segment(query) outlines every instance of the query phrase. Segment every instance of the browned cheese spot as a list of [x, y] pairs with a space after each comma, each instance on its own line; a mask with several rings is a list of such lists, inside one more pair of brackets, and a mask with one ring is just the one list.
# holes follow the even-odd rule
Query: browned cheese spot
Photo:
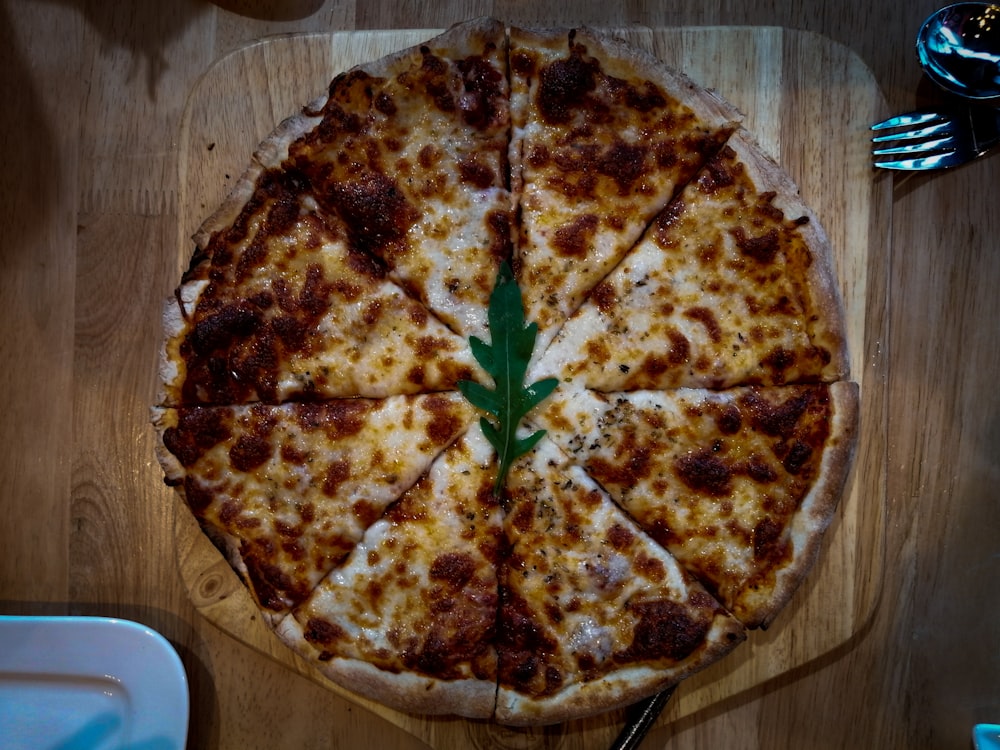
[[351, 475], [351, 470], [350, 463], [345, 459], [338, 459], [331, 462], [326, 470], [323, 482], [322, 490], [325, 495], [329, 497], [336, 497], [340, 485], [349, 479]]
[[[506, 83], [504, 75], [483, 55], [475, 55], [459, 61], [457, 65], [463, 80], [463, 93], [458, 103], [464, 121], [475, 128], [482, 130], [504, 125], [507, 121], [506, 98]], [[490, 53], [494, 51], [495, 47], [491, 42], [483, 52]]]
[[352, 504], [352, 511], [356, 518], [366, 527], [371, 526], [378, 518], [380, 514], [378, 507], [366, 500], [358, 500]]
[[725, 146], [718, 154], [707, 162], [696, 180], [696, 185], [701, 192], [711, 195], [725, 188], [733, 186], [743, 171], [742, 165], [738, 163], [736, 154], [730, 146]]
[[443, 156], [443, 152], [435, 144], [425, 144], [418, 153], [418, 163], [423, 169], [428, 170], [436, 166], [440, 161]]
[[774, 481], [778, 478], [778, 474], [768, 462], [759, 456], [752, 454], [743, 464], [741, 468], [744, 473], [756, 482], [762, 484], [766, 484]]
[[486, 219], [491, 236], [490, 249], [490, 256], [498, 260], [503, 260], [511, 257], [512, 253], [512, 218], [510, 212], [501, 210], [493, 210], [488, 213]]
[[516, 50], [511, 53], [510, 58], [511, 71], [524, 78], [530, 77], [535, 71], [535, 57], [523, 50]]
[[265, 463], [272, 455], [272, 447], [269, 439], [265, 435], [249, 434], [241, 435], [229, 451], [230, 464], [238, 471], [249, 472]]
[[584, 105], [587, 94], [595, 89], [600, 65], [594, 60], [584, 61], [581, 54], [575, 52], [567, 58], [554, 61], [540, 71], [540, 82], [536, 105], [543, 119], [550, 124], [565, 124], [571, 120], [574, 110]]
[[246, 565], [247, 573], [254, 591], [263, 606], [273, 610], [281, 610], [285, 605], [284, 598], [290, 599], [293, 604], [303, 600], [308, 592], [303, 582], [297, 582], [278, 567], [267, 561], [273, 557], [273, 552], [266, 550], [259, 552], [245, 542], [241, 547], [241, 555]]
[[601, 280], [594, 288], [591, 293], [591, 298], [594, 302], [602, 314], [610, 316], [618, 304], [618, 299], [613, 285], [605, 280]]
[[587, 468], [600, 483], [613, 486], [626, 487], [631, 487], [639, 480], [646, 478], [649, 474], [652, 461], [652, 456], [649, 447], [631, 444], [626, 440], [616, 456], [616, 462], [612, 462], [597, 456], [590, 458], [587, 462]]
[[419, 327], [424, 327], [427, 325], [429, 318], [429, 314], [426, 308], [418, 304], [412, 304], [408, 306], [407, 310], [409, 318], [413, 323]]
[[648, 147], [616, 141], [605, 153], [597, 165], [598, 170], [603, 174], [612, 178], [615, 182], [619, 190], [619, 194], [623, 196], [628, 194], [639, 179], [650, 170], [647, 164]]
[[387, 260], [403, 250], [399, 246], [406, 236], [409, 229], [419, 218], [419, 212], [406, 198], [393, 179], [379, 172], [367, 171], [352, 180], [334, 181], [329, 187], [331, 204], [346, 224], [351, 247]]
[[523, 534], [530, 530], [533, 522], [534, 514], [534, 507], [532, 502], [520, 502], [509, 517], [509, 522], [512, 528]]
[[584, 214], [557, 229], [553, 239], [553, 244], [558, 252], [565, 256], [580, 258], [585, 257], [590, 249], [590, 244], [598, 226], [598, 217], [593, 214]]
[[391, 95], [384, 91], [380, 91], [375, 97], [373, 103], [374, 108], [383, 114], [391, 117], [397, 113], [397, 107]]
[[431, 53], [430, 49], [426, 46], [421, 46], [420, 51], [423, 56], [423, 60], [419, 75], [427, 93], [437, 108], [443, 112], [453, 112], [456, 108], [455, 98], [449, 86], [447, 63]]
[[304, 634], [307, 641], [314, 644], [326, 646], [331, 644], [343, 638], [347, 635], [342, 628], [334, 623], [315, 617], [310, 617], [307, 621], [304, 628]]
[[782, 465], [789, 474], [796, 475], [800, 473], [802, 469], [809, 461], [814, 450], [807, 444], [798, 440], [794, 440], [791, 445], [782, 461]]
[[707, 494], [716, 497], [723, 497], [730, 492], [732, 474], [730, 468], [709, 448], [696, 453], [686, 454], [677, 458], [674, 463], [674, 470], [683, 483], [694, 491]]
[[610, 361], [611, 357], [611, 352], [607, 344], [604, 340], [599, 339], [597, 340], [591, 340], [587, 342], [585, 347], [588, 359], [592, 363], [604, 364]]
[[791, 368], [796, 364], [797, 358], [795, 352], [780, 347], [776, 347], [761, 360], [761, 365], [765, 368], [770, 371], [774, 383], [781, 384], [787, 381], [786, 371]]
[[733, 404], [728, 404], [719, 408], [715, 415], [715, 421], [718, 428], [723, 435], [732, 435], [738, 433], [742, 426], [742, 416], [738, 407]]
[[[427, 507], [419, 501], [419, 492], [406, 492], [399, 500], [389, 507], [385, 515], [386, 519], [395, 524], [425, 520]], [[424, 479], [416, 486], [420, 489], [423, 485]]]
[[471, 556], [465, 553], [452, 552], [437, 556], [431, 566], [429, 573], [431, 579], [446, 583], [455, 589], [460, 589], [470, 581], [475, 573], [476, 566]]
[[679, 221], [684, 214], [686, 206], [682, 199], [676, 198], [664, 208], [656, 218], [653, 225], [653, 238], [661, 248], [668, 249], [674, 246], [676, 242], [671, 230]]
[[693, 619], [684, 606], [676, 602], [661, 599], [629, 604], [629, 610], [639, 619], [634, 630], [632, 644], [619, 656], [624, 660], [663, 659], [680, 660], [688, 656], [703, 643], [710, 625], [707, 619]]
[[474, 156], [470, 156], [461, 160], [459, 164], [459, 174], [463, 183], [467, 183], [478, 189], [483, 190], [494, 186], [498, 184], [498, 178], [493, 169], [489, 166], [483, 163]]
[[780, 250], [780, 240], [778, 230], [773, 228], [758, 236], [749, 236], [744, 227], [738, 227], [732, 230], [732, 234], [739, 249], [743, 255], [751, 258], [763, 265], [769, 265], [773, 263]]
[[546, 663], [545, 655], [557, 652], [558, 644], [524, 598], [510, 591], [503, 591], [497, 631], [499, 659], [499, 678], [501, 684], [511, 686], [527, 694], [539, 696], [552, 693], [560, 687], [563, 680], [557, 669]]
[[707, 307], [698, 306], [687, 309], [684, 313], [685, 317], [700, 323], [704, 326], [711, 340], [715, 343], [719, 343], [722, 338], [722, 331], [713, 311]]
[[383, 305], [381, 299], [376, 299], [368, 302], [364, 307], [362, 318], [365, 324], [369, 326], [375, 325], [381, 317], [383, 309]]
[[627, 549], [632, 543], [635, 535], [629, 530], [620, 524], [616, 524], [608, 531], [607, 538], [608, 543], [615, 549], [621, 552]]
[[437, 396], [430, 396], [422, 403], [422, 407], [432, 415], [426, 430], [427, 437], [436, 445], [443, 445], [447, 443], [456, 435], [463, 425], [462, 421], [453, 404], [449, 399]]
[[635, 568], [637, 572], [647, 579], [654, 582], [662, 582], [666, 577], [666, 570], [663, 562], [659, 559], [650, 556], [645, 553], [640, 551], [635, 558]]
[[758, 561], [773, 559], [781, 554], [779, 544], [782, 533], [782, 527], [771, 518], [765, 517], [753, 528], [752, 541], [754, 559]]
[[690, 343], [684, 335], [675, 329], [671, 328], [666, 331], [670, 346], [666, 354], [650, 354], [643, 361], [641, 367], [643, 373], [654, 379], [672, 369], [680, 366], [688, 362], [690, 357]]
[[185, 499], [194, 514], [201, 518], [215, 500], [215, 494], [209, 489], [205, 487], [190, 475], [186, 475], [183, 480], [184, 494]]
[[321, 403], [305, 402], [294, 406], [295, 419], [301, 428], [308, 431], [323, 430], [332, 440], [340, 440], [355, 435], [363, 429], [373, 408], [373, 402], [360, 399], [347, 399]]
[[186, 467], [192, 466], [203, 454], [214, 446], [230, 437], [229, 421], [231, 417], [231, 411], [209, 408], [194, 407], [178, 410], [178, 423], [176, 427], [169, 428], [164, 432], [163, 439], [165, 447]]

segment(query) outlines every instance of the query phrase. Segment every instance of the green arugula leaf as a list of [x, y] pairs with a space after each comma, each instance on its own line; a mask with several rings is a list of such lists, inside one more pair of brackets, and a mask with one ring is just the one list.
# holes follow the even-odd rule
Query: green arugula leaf
[[470, 337], [470, 345], [475, 358], [494, 380], [495, 389], [491, 390], [481, 384], [467, 380], [458, 381], [457, 386], [468, 401], [494, 417], [492, 421], [484, 417], [479, 421], [483, 432], [497, 452], [499, 465], [494, 492], [499, 495], [510, 466], [520, 456], [530, 451], [546, 432], [542, 429], [520, 439], [517, 435], [518, 424], [531, 410], [552, 393], [558, 383], [557, 378], [548, 378], [524, 387], [524, 380], [537, 335], [537, 324], [526, 325], [520, 290], [508, 262], [503, 262], [500, 267], [489, 305], [488, 318], [491, 340], [489, 344], [474, 336]]

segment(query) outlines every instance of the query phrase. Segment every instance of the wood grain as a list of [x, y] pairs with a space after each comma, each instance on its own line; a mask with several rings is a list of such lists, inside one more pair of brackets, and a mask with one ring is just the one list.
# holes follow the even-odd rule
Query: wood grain
[[[791, 606], [767, 632], [758, 632], [731, 656], [686, 682], [673, 700], [670, 721], [702, 711], [848, 647], [872, 616], [879, 591], [884, 537], [885, 465], [885, 360], [882, 354], [886, 300], [884, 254], [888, 241], [888, 190], [877, 184], [858, 190], [859, 174], [868, 172], [867, 153], [857, 147], [857, 132], [848, 126], [830, 130], [828, 123], [844, 110], [862, 112], [864, 123], [882, 107], [881, 96], [865, 66], [849, 51], [818, 36], [772, 28], [627, 29], [619, 33], [731, 99], [747, 116], [747, 123], [766, 149], [787, 166], [827, 228], [834, 245], [848, 315], [851, 350], [859, 363], [854, 378], [861, 384], [864, 403], [862, 433], [856, 471], [839, 515], [829, 534], [820, 563]], [[188, 102], [180, 136], [178, 266], [191, 252], [190, 236], [240, 175], [253, 149], [276, 123], [316, 96], [337, 72], [430, 37], [432, 31], [363, 32], [282, 37], [250, 45], [219, 60], [197, 84]], [[439, 748], [462, 747], [472, 726], [498, 743], [499, 728], [461, 720], [412, 717], [361, 699], [327, 680], [282, 645], [264, 625], [243, 585], [179, 503], [176, 524], [181, 575], [197, 610], [221, 629], [279, 662]], [[619, 712], [569, 725], [570, 734], [610, 732], [622, 721]], [[725, 63], [734, 56], [747, 62], [740, 67]], [[524, 742], [533, 730], [515, 732]]]
[[[144, 405], [152, 401], [158, 306], [178, 280], [178, 139], [186, 98], [214, 61], [259, 40], [293, 32], [439, 28], [474, 15], [495, 15], [512, 23], [650, 27], [777, 26], [818, 34], [852, 51], [871, 71], [885, 98], [876, 116], [933, 105], [938, 97], [921, 77], [912, 47], [920, 23], [942, 0], [692, 0], [658, 1], [386, 0], [173, 0], [169, 3], [84, 0], [0, 0], [0, 295], [5, 320], [0, 329], [0, 509], [0, 610], [7, 614], [89, 614], [135, 618], [165, 633], [184, 659], [191, 693], [191, 750], [272, 750], [277, 747], [419, 749], [426, 743], [233, 638], [198, 614], [175, 565], [174, 496], [158, 482]], [[844, 209], [845, 223], [873, 234], [890, 222], [891, 245], [878, 252], [868, 291], [892, 289], [868, 314], [887, 336], [873, 341], [855, 366], [885, 375], [886, 535], [881, 593], [871, 617], [846, 646], [750, 690], [678, 719], [675, 705], [642, 747], [663, 750], [968, 749], [974, 722], [1000, 720], [1000, 545], [998, 375], [1000, 371], [1000, 251], [996, 186], [1000, 184], [1000, 155], [946, 173], [896, 176], [876, 173], [860, 162], [843, 198], [852, 205], [875, 183], [878, 198], [860, 218]], [[565, 750], [607, 747], [613, 735], [606, 726], [560, 726], [527, 735], [468, 724], [462, 735], [466, 747], [541, 747]], [[820, 108], [816, 129], [850, 128], [857, 151], [867, 151], [869, 106], [833, 111]], [[787, 141], [780, 158], [797, 169], [818, 171], [817, 157]], [[717, 63], [766, 68], [774, 44]], [[821, 54], [798, 74], [804, 88], [825, 59]], [[117, 265], [130, 270], [106, 285], [99, 274]], [[794, 37], [781, 41], [782, 55], [794, 54]], [[433, 743], [452, 728], [429, 726]], [[112, 315], [95, 294], [111, 295]], [[135, 258], [155, 254], [158, 264]]]
[[[8, 533], [0, 532], [6, 555], [0, 570], [0, 597], [38, 599], [52, 603], [52, 613], [64, 612], [68, 591], [70, 517], [65, 501], [70, 485], [72, 438], [63, 418], [72, 406], [72, 375], [75, 285], [73, 246], [79, 137], [73, 129], [56, 129], [52, 124], [58, 113], [57, 101], [41, 94], [37, 88], [63, 66], [71, 65], [81, 50], [72, 41], [34, 65], [18, 56], [19, 45], [37, 43], [47, 33], [0, 6], [0, 67], [19, 84], [0, 88], [5, 103], [0, 108], [0, 147], [6, 156], [0, 175], [0, 220], [3, 236], [0, 264], [0, 294], [7, 324], [0, 345], [0, 389], [18, 397], [5, 399], [0, 422], [0, 442], [8, 448], [0, 454], [0, 492], [8, 519], [30, 518], [36, 511], [44, 514], [49, 523], [24, 527], [14, 521], [4, 521]], [[67, 32], [71, 24], [52, 12], [45, 17], [54, 32]], [[55, 99], [71, 95], [71, 81], [58, 81]]]

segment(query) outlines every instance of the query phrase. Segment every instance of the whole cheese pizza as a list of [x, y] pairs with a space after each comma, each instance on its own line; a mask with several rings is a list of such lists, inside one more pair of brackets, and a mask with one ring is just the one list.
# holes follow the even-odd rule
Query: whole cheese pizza
[[517, 30], [495, 20], [475, 20], [419, 45], [337, 75], [326, 93], [280, 124], [259, 148], [232, 193], [195, 234], [191, 262], [165, 307], [160, 399], [152, 411], [164, 476], [243, 580], [266, 622], [281, 639], [334, 683], [399, 710], [490, 719], [510, 726], [553, 723], [619, 708], [669, 687], [728, 654], [753, 630], [771, 624], [811, 568], [845, 485], [856, 438], [859, 393], [849, 376], [844, 317], [828, 239], [791, 180], [760, 148], [733, 106], [652, 57], [608, 35], [585, 29]]

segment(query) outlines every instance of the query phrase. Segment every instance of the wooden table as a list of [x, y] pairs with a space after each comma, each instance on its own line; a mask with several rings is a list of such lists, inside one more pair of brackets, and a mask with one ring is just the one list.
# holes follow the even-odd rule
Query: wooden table
[[[0, 301], [6, 317], [0, 332], [0, 445], [0, 504], [0, 614], [101, 614], [139, 620], [167, 635], [185, 661], [191, 692], [190, 748], [425, 747], [423, 740], [232, 638], [200, 615], [181, 576], [175, 556], [173, 506], [158, 482], [147, 411], [156, 391], [151, 343], [159, 339], [159, 301], [176, 280], [181, 122], [188, 96], [215, 61], [261, 38], [284, 33], [443, 27], [460, 18], [488, 14], [519, 24], [590, 24], [615, 27], [774, 26], [815, 32], [849, 48], [870, 69], [886, 100], [884, 113], [911, 108], [931, 94], [919, 76], [911, 45], [920, 22], [936, 3], [853, 0], [837, 3], [709, 0], [535, 3], [446, 0], [430, 4], [337, 0], [178, 0], [170, 3], [85, 0], [0, 0], [0, 145], [5, 163], [0, 172]], [[975, 722], [1000, 721], [1000, 547], [1000, 501], [991, 485], [1000, 479], [1000, 400], [995, 396], [1000, 354], [993, 337], [1000, 333], [1000, 214], [995, 191], [1000, 182], [1000, 158], [993, 156], [950, 173], [933, 175], [862, 175], [891, 193], [884, 206], [886, 315], [873, 351], [887, 377], [884, 546], [877, 597], [856, 636], [828, 655], [683, 717], [673, 705], [644, 748], [966, 748]], [[607, 747], [616, 728], [601, 721], [516, 732], [469, 722], [423, 738], [439, 747]]]

